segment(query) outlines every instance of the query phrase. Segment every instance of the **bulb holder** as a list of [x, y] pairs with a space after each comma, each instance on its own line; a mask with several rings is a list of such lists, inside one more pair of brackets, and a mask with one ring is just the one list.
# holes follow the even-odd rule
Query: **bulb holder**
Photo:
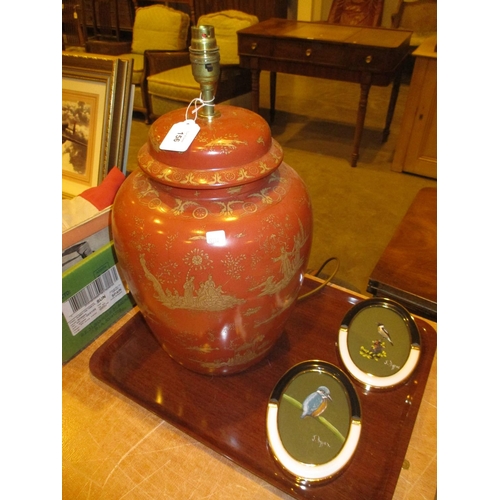
[[[220, 75], [220, 55], [216, 40], [214, 27], [209, 25], [192, 27], [191, 34], [190, 58], [194, 79], [200, 84], [201, 98], [204, 102], [212, 103], [215, 97], [218, 82]], [[216, 114], [215, 109], [213, 105], [207, 105], [200, 109], [199, 116], [207, 118], [213, 118]]]

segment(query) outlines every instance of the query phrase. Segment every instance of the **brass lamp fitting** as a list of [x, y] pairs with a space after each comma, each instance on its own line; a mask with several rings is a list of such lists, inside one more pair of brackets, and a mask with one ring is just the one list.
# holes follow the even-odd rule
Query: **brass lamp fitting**
[[220, 59], [219, 48], [216, 41], [214, 27], [209, 25], [192, 27], [191, 32], [191, 45], [189, 48], [193, 75], [195, 79], [200, 85], [201, 97], [204, 102], [212, 102], [212, 104], [203, 106], [200, 110], [199, 116], [210, 119], [217, 115], [214, 108], [213, 103], [220, 74]]

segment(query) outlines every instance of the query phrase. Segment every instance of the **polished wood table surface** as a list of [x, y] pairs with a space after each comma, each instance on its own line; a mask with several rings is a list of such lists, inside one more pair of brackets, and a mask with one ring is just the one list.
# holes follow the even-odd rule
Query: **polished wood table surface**
[[402, 304], [411, 312], [435, 321], [437, 320], [437, 188], [428, 187], [419, 191], [371, 274], [368, 283], [367, 291], [375, 296], [392, 298]]
[[[63, 446], [63, 498], [80, 499], [116, 498], [129, 499], [162, 498], [179, 499], [191, 498], [288, 499], [289, 495], [204, 445], [94, 376], [89, 369], [90, 360], [109, 344], [113, 345], [118, 334], [141, 314], [136, 307], [86, 349], [63, 367]], [[433, 500], [436, 492], [436, 354], [425, 362], [430, 368], [425, 386], [417, 389], [423, 393], [402, 467], [396, 476], [397, 484], [392, 498], [399, 500], [415, 498]], [[363, 300], [363, 296], [332, 286], [325, 293], [348, 294], [352, 300]], [[313, 315], [317, 313], [314, 307], [318, 300], [314, 295], [299, 306], [310, 308]], [[118, 369], [125, 381], [129, 379], [119, 366], [125, 359], [112, 359], [112, 370]], [[131, 366], [127, 364], [126, 371], [141, 374], [141, 365]], [[150, 396], [160, 404], [165, 394], [156, 393]], [[385, 498], [374, 491], [370, 498]], [[430, 333], [436, 325], [428, 322]], [[144, 364], [149, 364], [149, 359], [143, 359]], [[195, 423], [203, 427], [203, 421]], [[347, 472], [340, 477], [349, 477]]]
[[[412, 31], [356, 26], [335, 25], [322, 22], [308, 22], [273, 18], [244, 29], [238, 32], [238, 49], [241, 67], [250, 69], [252, 73], [252, 107], [255, 112], [259, 112], [259, 80], [261, 70], [271, 71], [271, 121], [274, 117], [275, 105], [276, 73], [280, 72], [359, 83], [361, 88], [351, 163], [353, 167], [357, 164], [369, 93], [371, 85], [386, 86], [393, 82], [393, 87], [382, 137], [383, 142], [387, 139], [399, 90], [401, 76], [402, 62], [408, 54]], [[320, 104], [322, 96], [317, 96]]]

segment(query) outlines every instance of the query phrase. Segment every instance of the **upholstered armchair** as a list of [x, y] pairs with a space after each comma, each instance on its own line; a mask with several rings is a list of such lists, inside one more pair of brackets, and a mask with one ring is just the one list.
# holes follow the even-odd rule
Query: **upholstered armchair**
[[132, 82], [135, 86], [134, 102], [133, 109], [144, 114], [147, 122], [149, 114], [145, 84], [145, 71], [144, 54], [146, 50], [153, 50], [170, 51], [174, 54], [180, 54], [189, 57], [187, 43], [190, 26], [190, 19], [188, 14], [160, 4], [156, 4], [146, 7], [140, 7], [136, 10], [130, 52], [120, 55], [132, 58], [134, 60]]
[[[145, 55], [145, 67], [147, 82], [147, 93], [150, 119], [154, 119], [172, 110], [187, 106], [192, 100], [200, 95], [200, 85], [195, 80], [192, 74], [189, 53], [183, 54], [146, 50]], [[205, 25], [210, 25], [214, 27], [217, 44], [220, 50], [220, 75], [215, 98], [215, 104], [228, 101], [234, 104], [242, 104], [236, 99], [251, 92], [251, 76], [249, 71], [239, 67], [237, 32], [259, 22], [256, 16], [235, 10], [226, 10], [201, 16], [198, 20], [198, 26]]]
[[134, 60], [134, 70], [132, 76], [132, 82], [135, 86], [134, 103], [134, 110], [144, 113], [147, 122], [149, 118], [149, 110], [147, 105], [146, 76], [144, 69], [144, 51], [149, 50], [187, 51], [187, 43], [190, 24], [189, 16], [185, 13], [160, 4], [156, 4], [145, 7], [139, 7], [136, 11], [134, 25], [132, 33], [132, 44], [131, 51], [127, 55]]
[[392, 28], [399, 28], [413, 31], [410, 42], [410, 46], [414, 49], [420, 45], [423, 41], [432, 36], [437, 34], [437, 0], [399, 0], [397, 11], [392, 16]]

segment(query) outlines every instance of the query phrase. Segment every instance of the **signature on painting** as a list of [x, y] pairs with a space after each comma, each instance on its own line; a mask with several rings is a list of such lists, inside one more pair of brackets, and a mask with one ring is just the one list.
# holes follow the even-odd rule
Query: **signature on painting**
[[312, 442], [317, 442], [320, 448], [324, 446], [330, 447], [330, 445], [328, 442], [324, 441], [323, 442], [319, 436], [315, 434], [312, 438]]
[[391, 369], [392, 370], [399, 370], [401, 367], [395, 364], [390, 360], [386, 360], [384, 364], [389, 366]]

